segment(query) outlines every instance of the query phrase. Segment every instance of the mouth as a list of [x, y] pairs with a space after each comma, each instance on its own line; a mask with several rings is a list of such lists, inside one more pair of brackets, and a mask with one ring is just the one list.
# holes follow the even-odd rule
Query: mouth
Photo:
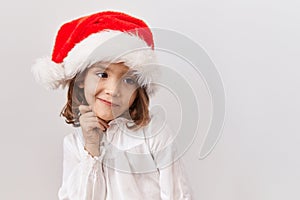
[[115, 104], [109, 101], [99, 98], [96, 98], [104, 104], [109, 106], [116, 107], [120, 105], [116, 104]]

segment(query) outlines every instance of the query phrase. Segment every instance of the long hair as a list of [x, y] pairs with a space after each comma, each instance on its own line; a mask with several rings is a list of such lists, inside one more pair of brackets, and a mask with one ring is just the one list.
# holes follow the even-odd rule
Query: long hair
[[[83, 72], [78, 74], [73, 78], [69, 81], [67, 96], [67, 101], [60, 114], [59, 115], [64, 117], [67, 124], [71, 124], [75, 127], [80, 127], [79, 120], [79, 106], [83, 104], [87, 105], [84, 94], [84, 88], [79, 88], [79, 83], [84, 81], [86, 75], [89, 68], [86, 68]], [[139, 87], [135, 90], [137, 90], [137, 95], [134, 101], [130, 107], [128, 112], [135, 125], [129, 127], [127, 128], [134, 129], [138, 129], [148, 124], [150, 120], [149, 111], [149, 97], [144, 87]]]

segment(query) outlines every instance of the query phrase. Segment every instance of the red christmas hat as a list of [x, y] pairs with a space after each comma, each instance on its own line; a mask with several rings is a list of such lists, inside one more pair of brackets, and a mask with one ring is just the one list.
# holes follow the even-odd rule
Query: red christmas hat
[[158, 74], [158, 70], [154, 64], [155, 58], [153, 36], [148, 26], [141, 20], [120, 12], [109, 11], [105, 11], [76, 19], [61, 26], [58, 32], [51, 58], [49, 57], [38, 59], [32, 68], [32, 72], [34, 73], [36, 80], [49, 89], [56, 89], [60, 87], [64, 88], [75, 75], [99, 61], [117, 63], [122, 62], [138, 74], [138, 81], [141, 86], [145, 86], [148, 94], [152, 94], [155, 88], [150, 85]]

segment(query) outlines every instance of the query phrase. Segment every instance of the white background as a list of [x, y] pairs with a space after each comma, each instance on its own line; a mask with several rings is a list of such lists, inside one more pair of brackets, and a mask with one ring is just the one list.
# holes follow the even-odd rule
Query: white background
[[299, 1], [256, 0], [246, 1], [236, 0], [184, 1], [132, 0], [128, 1], [99, 0], [29, 1], [2, 1], [0, 11], [1, 30], [0, 34], [1, 76], [1, 125], [0, 154], [1, 163], [0, 178], [0, 199], [57, 200], [57, 192], [61, 183], [62, 167], [62, 141], [64, 136], [72, 131], [58, 115], [65, 102], [65, 91], [47, 91], [35, 83], [30, 68], [36, 58], [46, 55], [50, 55], [57, 29], [62, 23], [74, 18], [99, 11], [109, 9], [127, 12], [143, 19], [151, 26], [172, 29], [187, 35], [204, 48], [216, 65], [223, 80], [226, 94], [226, 119], [222, 137], [213, 152], [204, 160], [190, 160], [195, 166], [193, 180], [196, 199], [215, 200], [267, 200], [300, 199], [299, 187], [300, 183], [300, 130], [299, 126], [300, 106], [300, 63], [299, 59], [300, 47], [300, 24]]

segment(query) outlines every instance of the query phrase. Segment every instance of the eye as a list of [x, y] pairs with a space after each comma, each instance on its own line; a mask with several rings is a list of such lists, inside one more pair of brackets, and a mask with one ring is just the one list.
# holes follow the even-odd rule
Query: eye
[[101, 78], [107, 78], [108, 76], [109, 75], [105, 72], [100, 72], [96, 73], [97, 76]]
[[135, 85], [136, 84], [136, 80], [134, 78], [128, 77], [126, 77], [122, 80], [127, 84], [131, 85]]

